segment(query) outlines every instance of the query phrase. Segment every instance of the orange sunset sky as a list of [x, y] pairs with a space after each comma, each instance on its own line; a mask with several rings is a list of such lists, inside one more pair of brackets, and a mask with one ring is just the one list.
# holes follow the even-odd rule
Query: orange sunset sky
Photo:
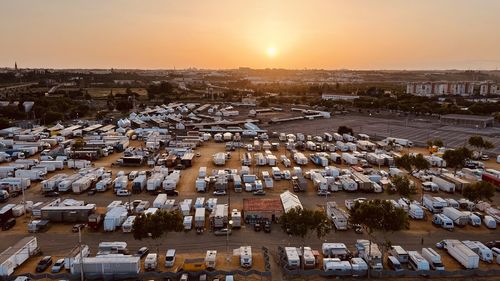
[[15, 60], [20, 67], [79, 68], [143, 68], [162, 69], [195, 67], [217, 69], [244, 66], [255, 68], [394, 69], [496, 69], [500, 64], [500, 1], [494, 0], [353, 0], [349, 1], [321, 0], [296, 1], [292, 0], [272, 1], [116, 0], [4, 0], [0, 6], [0, 67], [13, 67]]

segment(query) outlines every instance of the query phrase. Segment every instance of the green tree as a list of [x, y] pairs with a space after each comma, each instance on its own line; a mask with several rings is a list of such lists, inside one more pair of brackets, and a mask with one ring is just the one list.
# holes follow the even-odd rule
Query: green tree
[[304, 239], [311, 231], [315, 232], [317, 237], [320, 238], [324, 237], [329, 232], [331, 224], [326, 215], [323, 211], [316, 210], [304, 209], [298, 207], [291, 210], [281, 216], [279, 220], [282, 230], [294, 236]]
[[10, 122], [9, 119], [3, 117], [1, 118], [0, 119], [0, 129], [8, 128], [10, 126]]
[[427, 142], [427, 146], [430, 147], [435, 146], [439, 147], [443, 147], [444, 146], [444, 142], [441, 139], [437, 138], [439, 139], [428, 140]]
[[410, 181], [407, 176], [395, 176], [392, 180], [392, 182], [394, 186], [395, 191], [399, 194], [404, 197], [410, 198], [411, 195], [416, 193], [416, 191], [415, 187]]
[[403, 168], [408, 171], [412, 171], [412, 167], [413, 157], [408, 154], [406, 154], [404, 155], [395, 159], [395, 163], [397, 167]]
[[153, 239], [156, 239], [169, 232], [179, 232], [184, 229], [183, 224], [183, 217], [181, 213], [177, 211], [173, 212], [169, 212], [161, 210], [151, 215], [146, 215], [142, 214], [136, 217], [132, 229], [134, 239], [139, 240], [149, 237]]
[[485, 149], [490, 149], [494, 148], [494, 144], [489, 141], [484, 139], [480, 136], [471, 136], [468, 141], [469, 145], [473, 146], [474, 147], [479, 150], [479, 151], [482, 156], [482, 151]]
[[339, 126], [339, 129], [338, 127], [337, 133], [341, 135], [346, 134], [348, 134], [353, 135], [353, 131], [352, 128], [345, 126]]
[[494, 187], [491, 183], [484, 181], [480, 181], [473, 184], [469, 185], [464, 188], [462, 192], [464, 197], [476, 203], [482, 199], [486, 199], [491, 202], [493, 197], [495, 194], [495, 185]]
[[456, 173], [457, 169], [464, 167], [465, 163], [467, 159], [471, 158], [472, 154], [470, 150], [465, 147], [461, 147], [453, 150], [446, 150], [444, 154], [443, 153], [443, 158], [446, 162], [447, 167], [453, 168], [455, 173]]
[[47, 111], [45, 114], [44, 119], [44, 123], [47, 124], [51, 124], [64, 119], [64, 115], [62, 113], [58, 112], [51, 111]]
[[371, 235], [374, 231], [391, 232], [402, 230], [408, 225], [408, 214], [401, 208], [397, 208], [387, 200], [374, 199], [376, 200], [361, 202], [356, 202], [354, 206], [349, 211], [350, 217], [349, 219], [351, 224], [359, 224], [364, 226]]
[[419, 153], [412, 159], [412, 164], [418, 171], [422, 170], [426, 170], [430, 168], [430, 163], [425, 159], [423, 155]]

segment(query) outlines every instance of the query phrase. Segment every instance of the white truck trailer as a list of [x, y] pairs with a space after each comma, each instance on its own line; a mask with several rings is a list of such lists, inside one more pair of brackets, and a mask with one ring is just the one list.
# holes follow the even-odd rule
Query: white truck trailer
[[429, 262], [430, 266], [432, 269], [441, 271], [445, 270], [445, 268], [442, 262], [441, 257], [434, 249], [430, 248], [422, 248], [422, 256]]
[[327, 207], [326, 209], [327, 215], [332, 221], [337, 230], [347, 230], [348, 226], [348, 214], [342, 210], [338, 208], [336, 202], [327, 202]]
[[479, 256], [475, 253], [468, 247], [458, 240], [451, 239], [449, 240], [443, 240], [444, 247], [452, 257], [456, 259], [460, 264], [467, 269], [472, 269], [479, 268]]
[[439, 189], [446, 192], [451, 193], [455, 192], [455, 184], [442, 178], [437, 176], [433, 176], [431, 181], [438, 185]]
[[33, 236], [29, 236], [22, 239], [15, 244], [11, 246], [6, 248], [0, 255], [0, 276], [6, 277], [11, 275], [17, 267], [23, 264], [27, 259], [39, 252], [37, 238]]

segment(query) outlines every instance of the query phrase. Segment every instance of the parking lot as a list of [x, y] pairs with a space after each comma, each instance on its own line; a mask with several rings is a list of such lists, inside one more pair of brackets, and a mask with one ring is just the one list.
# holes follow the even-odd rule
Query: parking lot
[[473, 128], [469, 128], [446, 126], [439, 125], [439, 120], [427, 119], [411, 117], [384, 117], [351, 114], [347, 115], [336, 115], [329, 119], [305, 120], [268, 125], [262, 126], [270, 131], [302, 132], [308, 134], [317, 135], [342, 125], [350, 127], [357, 133], [360, 132], [365, 133], [375, 138], [396, 137], [410, 139], [417, 145], [424, 146], [429, 139], [442, 139], [445, 145], [449, 147], [457, 147], [467, 144], [468, 138], [472, 135], [482, 135], [494, 144], [495, 148], [486, 152], [496, 155], [500, 154], [500, 128], [496, 127], [478, 130]]
[[[180, 253], [197, 256], [208, 250], [217, 250], [224, 256], [227, 252], [227, 246], [231, 250], [243, 245], [249, 245], [257, 249], [266, 245], [275, 258], [277, 246], [298, 246], [303, 243], [319, 250], [323, 242], [342, 242], [352, 248], [356, 240], [362, 238], [371, 239], [367, 234], [355, 234], [352, 230], [344, 231], [333, 231], [321, 240], [312, 235], [304, 240], [289, 236], [281, 230], [279, 225], [273, 225], [271, 233], [255, 232], [252, 227], [244, 225], [241, 229], [235, 230], [229, 238], [212, 235], [209, 229], [200, 235], [193, 231], [177, 233], [169, 233], [158, 240], [146, 239], [140, 241], [133, 238], [132, 234], [123, 233], [119, 230], [111, 233], [95, 232], [85, 229], [82, 236], [84, 244], [88, 244], [94, 254], [98, 243], [104, 241], [125, 241], [132, 252], [143, 246], [147, 246], [154, 252], [158, 252], [162, 255], [169, 248], [175, 248]], [[410, 229], [394, 233], [375, 233], [374, 237], [379, 241], [388, 240], [409, 249], [419, 249], [423, 247], [434, 247], [435, 243], [443, 239], [455, 239], [464, 240], [473, 238], [480, 241], [489, 241], [499, 238], [499, 230], [490, 230], [482, 225], [477, 228], [470, 226], [456, 229], [452, 232], [433, 226], [430, 221], [431, 214], [427, 212], [427, 219], [423, 221], [411, 221]], [[211, 141], [204, 144], [195, 151], [202, 155], [194, 159], [192, 167], [182, 171], [182, 175], [177, 188], [179, 196], [175, 198], [178, 202], [185, 198], [205, 197], [205, 199], [212, 197], [211, 190], [207, 193], [196, 193], [194, 184], [200, 166], [207, 167], [208, 174], [214, 169], [241, 169], [240, 157], [246, 150], [237, 148], [224, 166], [214, 166], [212, 159], [213, 153], [225, 151], [224, 143], [215, 143]], [[78, 235], [71, 232], [72, 224], [52, 224], [48, 231], [35, 234], [39, 239], [39, 244], [44, 254], [57, 257], [66, 255], [78, 242]], [[325, 198], [317, 196], [310, 180], [308, 180], [308, 192], [298, 194], [304, 207], [314, 209], [324, 207], [327, 201], [336, 201], [339, 206], [344, 206], [344, 200], [360, 197], [370, 198], [397, 199], [397, 195], [366, 193], [350, 193], [343, 191], [337, 192]], [[93, 195], [81, 194], [63, 194], [61, 198], [70, 198], [95, 203], [101, 210], [113, 200], [128, 200], [132, 201], [137, 199], [153, 201], [155, 197], [144, 192], [127, 197], [117, 197], [112, 190]], [[0, 250], [28, 235], [26, 224], [31, 219], [27, 216], [20, 219], [14, 228], [1, 234]], [[119, 171], [146, 170], [148, 167], [120, 167], [111, 165], [120, 157], [122, 153], [116, 153], [96, 161], [93, 166], [112, 170], [114, 175]], [[255, 197], [252, 193], [245, 192], [237, 193], [231, 190], [228, 195], [218, 197], [219, 204], [230, 201], [230, 209], [236, 208], [242, 210], [243, 199]], [[272, 191], [267, 188], [265, 198], [279, 198], [279, 194], [287, 190], [291, 190], [291, 182], [287, 180], [275, 181]], [[26, 193], [26, 201], [49, 201], [52, 198], [45, 198], [40, 191], [40, 183], [34, 183]], [[33, 271], [36, 260], [31, 259], [29, 263], [25, 264], [16, 271], [20, 273]], [[461, 268], [458, 263], [443, 252], [450, 270]], [[269, 166], [258, 167], [254, 164], [251, 168], [252, 172], [258, 175], [264, 170], [271, 171]], [[281, 274], [276, 263], [272, 263], [273, 281]], [[282, 145], [278, 151], [273, 151], [276, 156], [283, 154], [291, 158], [290, 154]], [[303, 172], [318, 167], [309, 162], [307, 166], [302, 166]], [[460, 194], [443, 194], [442, 196], [456, 199], [461, 198]], [[481, 263], [481, 268], [485, 269], [499, 266]], [[499, 204], [500, 197], [497, 192], [492, 203]], [[11, 199], [10, 203], [17, 203], [21, 201], [21, 197]], [[141, 143], [134, 140], [130, 145], [139, 147]], [[75, 171], [67, 169], [59, 172], [71, 174]], [[285, 169], [280, 162], [277, 166], [281, 169]], [[412, 199], [419, 200], [419, 194]]]

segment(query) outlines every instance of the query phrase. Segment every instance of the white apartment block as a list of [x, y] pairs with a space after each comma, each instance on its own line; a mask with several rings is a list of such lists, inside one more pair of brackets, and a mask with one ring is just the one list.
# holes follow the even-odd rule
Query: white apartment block
[[409, 94], [423, 96], [452, 95], [468, 96], [476, 94], [485, 95], [500, 95], [500, 89], [497, 84], [492, 81], [438, 81], [434, 82], [411, 82], [407, 83], [407, 88], [406, 93]]

